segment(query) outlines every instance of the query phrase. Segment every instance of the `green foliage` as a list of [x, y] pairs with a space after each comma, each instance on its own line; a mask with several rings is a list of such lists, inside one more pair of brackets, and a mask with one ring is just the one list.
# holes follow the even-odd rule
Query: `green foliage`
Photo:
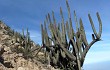
[[28, 30], [27, 28], [26, 37], [24, 34], [24, 29], [23, 31], [23, 35], [22, 36], [24, 40], [23, 51], [23, 55], [26, 59], [31, 58], [33, 57], [32, 52], [33, 54], [31, 47], [32, 49], [32, 44], [30, 39], [30, 35], [28, 31]]
[[29, 58], [33, 58], [35, 56], [33, 55], [34, 51], [38, 50], [36, 49], [32, 49], [33, 45], [32, 46], [32, 42], [30, 38], [30, 32], [29, 34], [28, 30], [27, 28], [26, 35], [24, 34], [24, 30], [22, 30], [22, 34], [21, 34], [17, 32], [13, 31], [14, 35], [15, 44], [20, 44], [14, 48], [12, 48], [12, 51], [19, 53], [22, 53], [24, 58], [28, 59]]

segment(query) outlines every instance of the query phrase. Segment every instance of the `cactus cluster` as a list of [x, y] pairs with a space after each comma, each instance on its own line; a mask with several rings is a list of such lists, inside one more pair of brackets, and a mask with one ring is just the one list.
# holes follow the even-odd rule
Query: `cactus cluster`
[[[33, 46], [33, 42], [30, 38], [30, 34], [28, 30], [28, 29], [27, 27], [26, 34], [25, 36], [24, 29], [22, 29], [22, 35], [18, 38], [20, 38], [20, 43], [22, 48], [18, 50], [22, 50], [21, 51], [23, 54], [24, 58], [28, 59], [31, 58], [31, 59], [34, 58], [36, 54], [36, 50], [40, 49], [39, 48], [39, 44], [38, 44], [35, 46]], [[39, 52], [39, 51], [38, 50], [38, 52]]]
[[68, 20], [65, 22], [64, 20], [62, 8], [60, 8], [60, 13], [62, 22], [57, 24], [56, 21], [53, 10], [52, 13], [52, 20], [50, 15], [49, 13], [46, 17], [46, 21], [45, 19], [44, 24], [41, 24], [42, 38], [42, 44], [44, 48], [46, 48], [45, 52], [46, 52], [47, 56], [46, 54], [46, 58], [48, 61], [48, 63], [57, 68], [60, 68], [66, 70], [81, 70], [81, 68], [83, 65], [85, 57], [91, 46], [96, 42], [101, 40], [100, 37], [101, 39], [102, 28], [102, 24], [98, 11], [96, 14], [97, 17], [99, 22], [99, 32], [97, 33], [95, 28], [94, 25], [94, 24], [90, 15], [89, 13], [88, 15], [88, 19], [89, 17], [90, 22], [93, 32], [92, 36], [92, 40], [89, 44], [86, 38], [85, 30], [84, 28], [82, 19], [80, 18], [79, 22], [78, 23], [77, 17], [75, 12], [74, 10], [74, 15], [76, 26], [76, 30], [74, 30], [72, 24], [72, 20], [70, 12], [70, 8], [67, 0], [66, 1], [66, 2], [68, 13]]
[[33, 53], [39, 48], [35, 47], [37, 48], [33, 47], [33, 44], [31, 43], [33, 43], [31, 39], [30, 38], [30, 34], [28, 30], [28, 27], [26, 33], [26, 34], [25, 36], [24, 29], [22, 29], [22, 34], [19, 33], [14, 31], [13, 29], [12, 32], [14, 39], [12, 43], [12, 44], [17, 45], [16, 47], [12, 48], [12, 50], [13, 52], [22, 53], [24, 58], [28, 59], [29, 58], [33, 58], [34, 57]]
[[23, 43], [23, 47], [24, 51], [23, 49], [23, 54], [25, 58], [28, 58], [32, 56], [31, 51], [31, 46], [30, 35], [28, 31], [28, 30], [27, 28], [26, 37], [24, 34], [24, 29], [23, 32], [22, 36], [24, 40]]
[[[76, 26], [76, 30], [75, 31], [73, 27], [72, 20], [70, 10], [70, 8], [67, 0], [66, 1], [66, 2], [68, 13], [68, 18], [65, 23], [62, 9], [60, 6], [60, 11], [61, 21], [60, 23], [56, 23], [56, 19], [55, 18], [53, 10], [52, 13], [52, 19], [50, 15], [51, 14], [46, 15], [46, 21], [45, 19], [44, 24], [41, 24], [42, 38], [42, 47], [41, 47], [38, 49], [37, 47], [33, 49], [32, 46], [33, 48], [32, 42], [30, 38], [30, 34], [27, 28], [26, 36], [23, 29], [22, 32], [22, 34], [18, 33], [13, 30], [8, 34], [13, 35], [14, 39], [15, 40], [11, 43], [13, 44], [21, 47], [16, 47], [16, 52], [19, 53], [23, 53], [24, 58], [26, 58], [26, 59], [35, 57], [40, 52], [42, 48], [44, 48], [45, 54], [45, 61], [48, 61], [48, 65], [49, 64], [55, 67], [55, 68], [59, 68], [65, 70], [81, 70], [81, 68], [83, 65], [85, 57], [87, 53], [91, 47], [94, 43], [101, 40], [102, 28], [102, 23], [98, 11], [96, 14], [97, 17], [99, 22], [99, 30], [98, 34], [95, 28], [94, 24], [90, 15], [89, 13], [88, 16], [93, 32], [93, 34], [91, 34], [92, 40], [90, 43], [88, 43], [82, 19], [80, 17], [79, 22], [76, 15], [76, 13], [74, 10], [74, 17]], [[8, 27], [4, 29], [10, 30], [12, 30]], [[37, 51], [37, 52], [34, 51], [38, 50]]]

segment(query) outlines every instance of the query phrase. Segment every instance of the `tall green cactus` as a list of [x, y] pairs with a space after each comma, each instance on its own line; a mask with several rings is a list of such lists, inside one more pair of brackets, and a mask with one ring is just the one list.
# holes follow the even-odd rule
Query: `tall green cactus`
[[33, 50], [30, 48], [32, 48], [31, 39], [30, 40], [30, 35], [28, 31], [28, 29], [27, 27], [26, 36], [24, 35], [24, 30], [22, 31], [23, 33], [22, 35], [23, 39], [23, 52], [24, 58], [28, 59], [29, 58], [33, 58], [33, 54], [32, 56]]
[[[42, 43], [44, 48], [46, 48], [46, 52], [48, 52], [50, 60], [49, 58], [49, 60], [51, 65], [66, 70], [81, 70], [81, 68], [83, 65], [85, 57], [91, 46], [96, 42], [101, 40], [102, 28], [102, 23], [100, 18], [99, 13], [96, 14], [99, 22], [99, 32], [97, 33], [95, 28], [94, 25], [94, 24], [90, 15], [89, 13], [88, 15], [92, 29], [94, 34], [92, 34], [92, 38], [93, 42], [92, 40], [89, 44], [86, 37], [85, 29], [84, 28], [82, 19], [80, 18], [79, 22], [78, 22], [76, 13], [74, 10], [74, 15], [76, 26], [76, 33], [72, 25], [72, 21], [71, 17], [70, 8], [67, 0], [66, 1], [66, 2], [68, 13], [68, 19], [65, 23], [64, 20], [62, 8], [60, 8], [60, 13], [62, 22], [57, 24], [56, 21], [53, 10], [52, 13], [52, 17], [53, 21], [51, 20], [50, 15], [49, 13], [47, 17], [46, 15], [46, 21], [44, 21], [44, 25], [42, 24], [41, 23], [42, 37]], [[68, 50], [72, 47], [72, 51]], [[50, 31], [50, 32], [48, 31], [49, 29]], [[48, 29], [47, 27], [48, 25]]]

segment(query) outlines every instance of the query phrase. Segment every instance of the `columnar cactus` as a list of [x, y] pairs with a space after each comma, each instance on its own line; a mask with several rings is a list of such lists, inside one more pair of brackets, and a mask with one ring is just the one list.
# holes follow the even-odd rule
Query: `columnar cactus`
[[[45, 19], [44, 24], [45, 25], [41, 24], [42, 36], [42, 41], [43, 47], [47, 48], [46, 49], [47, 54], [48, 52], [49, 58], [51, 60], [48, 60], [52, 66], [63, 69], [68, 70], [81, 70], [81, 68], [83, 65], [85, 57], [91, 46], [96, 42], [101, 40], [100, 37], [101, 39], [102, 28], [102, 24], [98, 11], [97, 14], [96, 13], [99, 23], [99, 32], [97, 33], [95, 28], [94, 25], [94, 24], [90, 15], [89, 13], [88, 15], [92, 29], [94, 33], [92, 35], [92, 39], [93, 39], [89, 44], [86, 38], [86, 36], [84, 28], [82, 19], [80, 17], [79, 23], [78, 23], [75, 11], [74, 10], [74, 15], [76, 26], [76, 33], [72, 26], [72, 21], [70, 12], [70, 8], [67, 0], [66, 1], [66, 3], [68, 11], [68, 19], [65, 23], [64, 20], [62, 8], [60, 8], [60, 11], [62, 22], [57, 24], [54, 16], [54, 12], [52, 10], [52, 18], [51, 20], [50, 15], [49, 13], [46, 17], [46, 21]], [[72, 46], [72, 51], [70, 51], [70, 49]], [[47, 25], [48, 27], [50, 29], [47, 29]]]

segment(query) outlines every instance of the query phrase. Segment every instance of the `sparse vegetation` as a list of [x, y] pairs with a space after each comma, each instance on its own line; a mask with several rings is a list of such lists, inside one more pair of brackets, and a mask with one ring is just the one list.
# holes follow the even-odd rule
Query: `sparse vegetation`
[[[40, 46], [36, 45], [36, 47], [33, 47], [33, 43], [32, 45], [33, 42], [30, 38], [30, 34], [27, 28], [26, 34], [25, 36], [24, 30], [23, 28], [22, 33], [23, 34], [21, 34], [17, 32], [14, 32], [13, 30], [14, 35], [13, 33], [14, 37], [14, 41], [15, 43], [18, 47], [16, 47], [12, 48], [12, 50], [13, 52], [22, 53], [24, 58], [27, 59], [35, 57], [34, 56], [35, 51], [39, 49], [37, 48]], [[20, 45], [22, 47], [19, 47]]]
[[[99, 32], [96, 32], [96, 30], [94, 26], [94, 24], [90, 15], [89, 13], [88, 16], [93, 32], [93, 34], [91, 34], [92, 40], [90, 43], [88, 43], [82, 19], [80, 17], [79, 22], [75, 11], [74, 12], [74, 17], [76, 25], [76, 30], [74, 30], [73, 26], [72, 21], [69, 4], [68, 5], [68, 0], [66, 0], [66, 2], [68, 13], [68, 18], [65, 23], [62, 8], [60, 8], [60, 14], [62, 22], [58, 23], [56, 23], [56, 19], [55, 18], [53, 10], [52, 13], [52, 19], [49, 13], [46, 17], [46, 21], [45, 19], [44, 24], [41, 24], [42, 39], [42, 43], [41, 47], [38, 43], [38, 45], [33, 45], [33, 41], [30, 38], [30, 34], [27, 28], [26, 35], [23, 28], [22, 33], [22, 34], [19, 33], [13, 30], [11, 30], [11, 28], [5, 25], [0, 21], [0, 30], [4, 32], [2, 33], [1, 31], [1, 35], [7, 34], [6, 35], [2, 41], [1, 38], [0, 39], [1, 41], [4, 43], [2, 44], [11, 48], [8, 49], [11, 49], [11, 54], [12, 52], [17, 54], [21, 53], [22, 54], [21, 56], [17, 55], [16, 54], [16, 59], [18, 56], [26, 59], [26, 60], [30, 59], [35, 60], [39, 58], [40, 58], [41, 62], [43, 59], [43, 63], [50, 65], [57, 69], [66, 70], [80, 70], [84, 63], [85, 57], [87, 53], [93, 44], [101, 40], [102, 28], [102, 23], [98, 11], [96, 14], [97, 17], [99, 22]], [[0, 45], [0, 59], [3, 59], [3, 63], [1, 60], [0, 62], [4, 64], [5, 64], [5, 58], [1, 56], [5, 53], [3, 52], [10, 54], [10, 51], [6, 52], [7, 48], [4, 50], [3, 46], [1, 47]], [[44, 58], [41, 58], [37, 55], [40, 53], [42, 54]], [[13, 59], [16, 63], [15, 57]], [[11, 61], [7, 61], [10, 63], [11, 65]], [[3, 42], [3, 41], [7, 41], [5, 42]]]

